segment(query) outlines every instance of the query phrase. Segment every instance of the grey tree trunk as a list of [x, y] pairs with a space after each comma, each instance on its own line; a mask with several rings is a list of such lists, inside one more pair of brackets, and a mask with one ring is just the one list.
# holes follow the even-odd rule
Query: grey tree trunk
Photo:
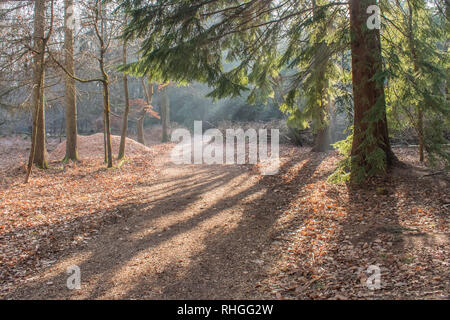
[[337, 116], [336, 111], [335, 100], [334, 99], [330, 99], [329, 104], [330, 123], [329, 127], [330, 135], [330, 144], [337, 142], [336, 133], [337, 135]]
[[166, 88], [163, 88], [161, 94], [162, 92], [161, 101], [161, 111], [162, 133], [162, 142], [168, 142], [170, 133], [169, 134], [170, 128], [170, 110], [169, 101]]
[[33, 72], [33, 83], [32, 104], [34, 108], [33, 117], [32, 143], [25, 181], [27, 183], [30, 175], [33, 163], [42, 168], [47, 168], [45, 132], [45, 120], [44, 97], [45, 57], [45, 42], [44, 38], [45, 18], [45, 0], [38, 0], [35, 2], [34, 15], [34, 49], [36, 53], [34, 57]]
[[[318, 79], [318, 85], [320, 89], [322, 96], [320, 101], [319, 112], [319, 118], [316, 122], [317, 134], [314, 141], [314, 145], [312, 149], [313, 152], [324, 152], [330, 150], [330, 129], [329, 122], [330, 104], [330, 100], [329, 95], [325, 93], [327, 90], [328, 85], [328, 81], [324, 77], [323, 72], [321, 75], [322, 79]], [[325, 82], [324, 88], [321, 88], [321, 83]]]
[[[146, 112], [145, 108], [143, 108], [140, 113], [138, 117], [137, 124], [137, 136], [138, 142], [144, 145], [145, 145], [144, 130], [144, 124]], [[147, 104], [151, 105], [154, 92], [153, 85], [154, 84], [149, 81], [148, 80], [147, 87], [144, 80], [142, 77], [142, 84], [144, 92], [146, 96], [147, 102]]]
[[[69, 160], [78, 161], [77, 136], [77, 116], [76, 97], [75, 80], [66, 73], [65, 76], [65, 99], [66, 121], [66, 154], [64, 159], [65, 161]], [[65, 8], [65, 17], [64, 21], [65, 25], [65, 36], [64, 40], [65, 58], [65, 67], [70, 74], [74, 74], [73, 42], [73, 0], [65, 0], [64, 4]]]
[[[314, 119], [314, 123], [316, 134], [312, 151], [315, 152], [323, 152], [330, 149], [329, 113], [329, 96], [327, 92], [329, 83], [326, 77], [326, 68], [329, 61], [329, 47], [323, 40], [318, 44], [319, 48], [315, 54], [313, 63], [317, 73], [315, 80], [315, 88], [319, 101], [317, 118]], [[313, 19], [317, 20], [317, 9], [315, 0], [312, 1], [313, 7]], [[326, 27], [321, 27], [321, 34], [326, 33]]]
[[[130, 109], [129, 98], [128, 83], [128, 79], [126, 74], [124, 74], [123, 79], [124, 88], [125, 106], [125, 110], [124, 110], [122, 127], [120, 144], [119, 149], [118, 158], [119, 160], [124, 158], [125, 154], [125, 149], [126, 139], [128, 127], [128, 117]], [[127, 64], [127, 44], [126, 41], [123, 45], [123, 64]]]
[[100, 50], [99, 67], [102, 74], [102, 78], [104, 105], [104, 132], [105, 150], [107, 166], [109, 168], [113, 167], [113, 162], [111, 140], [110, 110], [109, 91], [109, 82], [108, 75], [106, 71], [105, 62], [105, 55], [106, 51], [105, 42], [105, 31], [104, 33], [105, 25], [105, 20], [103, 19], [103, 15], [102, 2], [98, 2], [99, 8], [98, 13], [101, 13], [101, 30], [99, 34], [97, 31], [97, 35], [99, 42], [100, 46]]
[[[420, 68], [418, 60], [418, 55], [414, 41], [413, 18], [414, 20], [414, 9], [409, 0], [407, 2], [409, 11], [408, 22], [409, 33], [408, 38], [409, 49], [411, 53], [411, 60], [412, 58], [414, 72], [418, 72]], [[424, 150], [425, 142], [424, 135], [423, 112], [420, 101], [415, 107], [416, 111], [417, 119], [415, 122], [415, 127], [418, 135], [419, 149], [419, 158], [420, 162], [424, 162]]]
[[112, 153], [111, 137], [110, 120], [110, 115], [109, 94], [109, 86], [107, 80], [103, 82], [104, 102], [104, 106], [105, 128], [106, 145], [107, 161], [107, 167], [110, 168], [113, 166]]
[[[107, 142], [107, 137], [106, 124], [106, 120], [105, 109], [103, 112], [103, 133], [104, 151], [104, 163], [107, 163], [108, 159]], [[105, 102], [105, 99], [104, 100]]]
[[35, 6], [34, 36], [35, 44], [35, 48], [38, 53], [35, 57], [33, 82], [34, 86], [33, 95], [33, 105], [36, 110], [38, 110], [37, 115], [35, 113], [34, 125], [36, 129], [34, 140], [35, 140], [35, 144], [34, 163], [41, 168], [48, 168], [46, 155], [47, 155], [46, 147], [45, 110], [44, 100], [45, 56], [44, 27], [45, 28], [45, 0], [37, 0]]
[[145, 145], [144, 130], [145, 111], [143, 111], [142, 113], [141, 111], [141, 115], [138, 119], [137, 124], [137, 136], [138, 142], [144, 145]]
[[[450, 1], [446, 0], [445, 15], [446, 13], [446, 34], [447, 34], [445, 46], [445, 52], [447, 52], [450, 45]], [[448, 101], [449, 98], [450, 99], [449, 95], [450, 93], [449, 87], [450, 79], [450, 68], [447, 68], [447, 75], [448, 75], [446, 80], [444, 92], [445, 92]]]

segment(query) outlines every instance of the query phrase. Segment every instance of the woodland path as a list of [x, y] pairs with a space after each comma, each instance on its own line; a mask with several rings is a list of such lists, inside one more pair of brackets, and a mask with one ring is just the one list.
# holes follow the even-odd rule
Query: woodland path
[[[269, 293], [259, 293], [255, 291], [259, 280], [265, 278], [271, 260], [277, 257], [267, 255], [267, 247], [274, 241], [271, 236], [271, 229], [276, 219], [276, 204], [266, 194], [270, 191], [260, 183], [260, 177], [244, 166], [194, 165], [173, 165], [167, 153], [157, 164], [162, 169], [156, 178], [149, 178], [148, 183], [139, 186], [147, 197], [146, 206], [140, 205], [128, 210], [133, 210], [132, 214], [107, 227], [96, 237], [83, 246], [74, 248], [69, 252], [62, 255], [52, 267], [33, 277], [34, 280], [8, 294], [7, 298], [32, 299], [222, 299], [268, 298]], [[73, 265], [79, 266], [81, 271], [81, 290], [69, 290], [66, 285], [67, 277], [66, 268]]]
[[[449, 273], [450, 240], [448, 206], [449, 181], [446, 175], [423, 175], [428, 172], [410, 165], [403, 169], [398, 168], [380, 181], [355, 190], [343, 184], [337, 185], [326, 183], [338, 160], [336, 153], [311, 153], [309, 148], [284, 148], [281, 157], [280, 173], [271, 177], [259, 175], [257, 166], [221, 165], [176, 165], [171, 162], [166, 146], [155, 147], [147, 165], [137, 158], [123, 165], [122, 173], [98, 168], [104, 163], [84, 163], [80, 185], [89, 192], [89, 199], [99, 199], [101, 211], [78, 218], [74, 217], [83, 208], [76, 202], [83, 192], [76, 194], [69, 204], [73, 207], [63, 215], [65, 219], [81, 220], [63, 222], [63, 232], [57, 231], [39, 238], [40, 248], [38, 254], [11, 264], [9, 274], [28, 272], [18, 279], [11, 277], [5, 281], [2, 298], [9, 299], [306, 299], [424, 299], [446, 299], [450, 298]], [[44, 225], [28, 229], [17, 228], [1, 238], [13, 249], [48, 227]], [[367, 288], [364, 270], [373, 264], [381, 266], [383, 288], [375, 292]], [[61, 188], [80, 175], [76, 167], [69, 170], [45, 173], [45, 184], [53, 177]], [[76, 265], [81, 269], [81, 290], [69, 290], [66, 285], [68, 277], [67, 268]], [[119, 189], [105, 190], [106, 183], [117, 184], [113, 178], [131, 182], [131, 190], [122, 184]], [[34, 202], [42, 196], [40, 188], [30, 190]], [[82, 238], [86, 228], [95, 228], [95, 235]], [[15, 183], [13, 195], [21, 196], [20, 184]], [[112, 201], [107, 208], [101, 200], [106, 196]], [[397, 153], [408, 162], [406, 149]], [[90, 208], [96, 204], [81, 201], [81, 206]], [[17, 256], [13, 250], [6, 258]], [[88, 187], [99, 179], [95, 188]], [[92, 220], [93, 227], [83, 222]], [[26, 217], [35, 215], [32, 209]], [[124, 201], [113, 200], [118, 196]]]

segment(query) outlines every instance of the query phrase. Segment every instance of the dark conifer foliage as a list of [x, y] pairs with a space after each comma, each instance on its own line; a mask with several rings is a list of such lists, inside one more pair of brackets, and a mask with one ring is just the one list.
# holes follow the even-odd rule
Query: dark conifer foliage
[[[126, 0], [120, 6], [131, 18], [123, 35], [124, 39], [143, 38], [140, 60], [121, 68], [125, 71], [137, 75], [151, 75], [165, 80], [190, 81], [202, 81], [214, 88], [209, 96], [217, 98], [238, 96], [247, 90], [249, 102], [263, 101], [276, 95], [271, 80], [283, 77], [280, 108], [289, 116], [290, 125], [301, 129], [312, 124], [318, 138], [316, 149], [321, 150], [327, 143], [327, 130], [335, 103], [342, 98], [342, 87], [349, 83], [347, 66], [352, 60], [353, 90], [352, 96], [353, 138], [347, 141], [353, 145], [344, 172], [350, 169], [355, 180], [363, 180], [369, 176], [383, 172], [396, 161], [390, 147], [387, 113], [404, 104], [391, 94], [391, 86], [401, 81], [413, 81], [418, 89], [412, 97], [417, 102], [410, 101], [409, 106], [416, 109], [412, 122], [417, 129], [420, 145], [430, 153], [448, 159], [448, 153], [441, 147], [446, 141], [427, 131], [437, 125], [424, 126], [424, 122], [441, 121], [440, 128], [448, 123], [448, 103], [440, 88], [444, 87], [446, 52], [439, 48], [446, 42], [444, 34], [445, 18], [436, 7], [425, 7], [420, 0], [412, 0], [405, 3], [369, 0], [344, 2], [334, 1], [267, 1], [263, 0], [243, 1], [156, 1]], [[367, 24], [372, 12], [367, 9], [375, 4], [383, 9], [382, 25], [370, 29]], [[429, 79], [425, 88], [416, 81], [418, 72], [426, 72]], [[396, 20], [410, 11], [409, 19], [399, 27]], [[423, 116], [429, 110], [445, 116], [439, 120], [434, 116]], [[405, 48], [398, 41], [410, 42], [409, 56], [405, 56]], [[405, 59], [415, 59], [417, 67], [408, 67]], [[403, 83], [402, 90], [408, 90], [411, 84]], [[415, 53], [421, 47], [422, 59]], [[434, 38], [427, 37], [432, 31]]]

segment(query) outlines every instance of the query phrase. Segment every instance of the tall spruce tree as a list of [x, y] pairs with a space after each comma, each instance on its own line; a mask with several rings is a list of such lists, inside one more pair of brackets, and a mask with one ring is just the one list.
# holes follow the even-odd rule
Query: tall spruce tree
[[449, 63], [449, 57], [445, 43], [446, 34], [445, 29], [446, 20], [444, 12], [440, 12], [439, 7], [430, 7], [425, 0], [409, 0], [396, 6], [386, 1], [383, 9], [387, 19], [392, 22], [385, 25], [382, 42], [385, 49], [386, 70], [388, 74], [388, 79], [386, 87], [387, 99], [390, 106], [388, 115], [391, 119], [391, 123], [394, 129], [402, 130], [408, 127], [414, 128], [419, 146], [419, 161], [425, 161], [425, 151], [432, 165], [438, 158], [449, 166], [450, 162], [450, 154], [447, 146], [449, 141], [443, 136], [450, 123], [450, 106], [445, 89], [448, 76], [447, 70]]

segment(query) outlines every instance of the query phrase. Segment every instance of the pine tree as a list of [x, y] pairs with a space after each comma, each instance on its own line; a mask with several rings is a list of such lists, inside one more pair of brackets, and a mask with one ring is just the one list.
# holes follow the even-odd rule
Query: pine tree
[[394, 162], [395, 158], [390, 146], [387, 123], [384, 89], [384, 78], [382, 66], [380, 30], [376, 28], [370, 29], [366, 27], [368, 18], [367, 9], [370, 5], [376, 5], [376, 0], [350, 0], [350, 21], [352, 64], [352, 74], [354, 105], [354, 129], [351, 153], [352, 161], [352, 178], [356, 181], [360, 181], [366, 177], [378, 172], [383, 171]]
[[[408, 0], [400, 7], [386, 4], [385, 13], [390, 22], [385, 27], [383, 43], [386, 50], [387, 69], [388, 73], [387, 92], [388, 102], [391, 106], [389, 115], [393, 126], [400, 130], [412, 127], [416, 131], [419, 148], [419, 161], [425, 161], [425, 150], [431, 163], [438, 159], [448, 164], [450, 163], [450, 156], [447, 146], [448, 142], [443, 134], [450, 120], [449, 116], [450, 106], [445, 94], [446, 70], [449, 61], [445, 46], [445, 16], [426, 4], [424, 0]], [[403, 23], [397, 23], [393, 21], [400, 21]]]

